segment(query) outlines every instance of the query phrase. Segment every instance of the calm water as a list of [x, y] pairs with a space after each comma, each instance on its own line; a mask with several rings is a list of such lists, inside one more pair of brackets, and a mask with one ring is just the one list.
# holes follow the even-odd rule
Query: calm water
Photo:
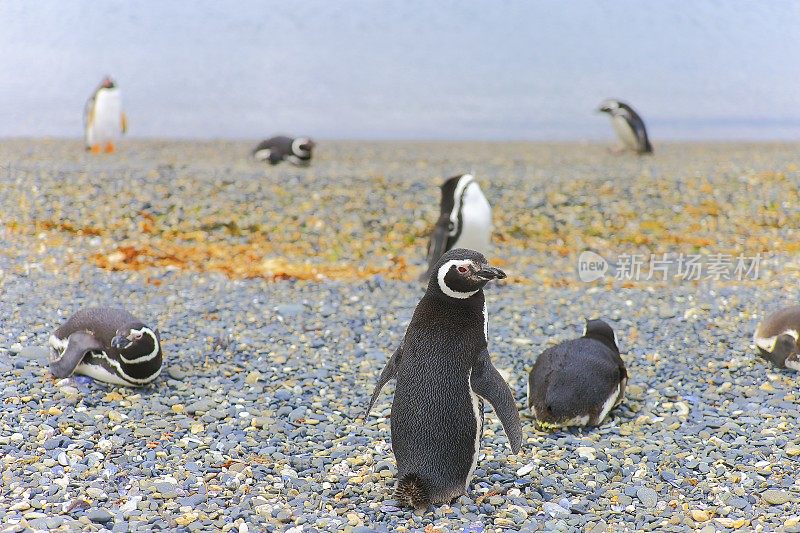
[[609, 122], [592, 111], [607, 95], [626, 99], [642, 113], [655, 139], [800, 139], [800, 2], [662, 2], [574, 1], [570, 2], [340, 1], [315, 0], [270, 2], [88, 2], [0, 2], [0, 136], [80, 136], [83, 103], [106, 72], [112, 74], [121, 86], [133, 136], [259, 138], [279, 131], [337, 138], [560, 139], [600, 139], [612, 136]]

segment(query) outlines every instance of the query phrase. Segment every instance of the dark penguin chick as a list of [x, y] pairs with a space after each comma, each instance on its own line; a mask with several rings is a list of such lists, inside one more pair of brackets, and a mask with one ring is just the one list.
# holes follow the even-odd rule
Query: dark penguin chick
[[474, 176], [469, 173], [448, 178], [441, 186], [440, 214], [428, 244], [427, 257], [428, 267], [419, 280], [428, 282], [432, 271], [442, 254], [451, 249], [458, 248], [473, 249], [485, 254], [489, 252], [492, 229], [492, 212], [489, 204]]
[[613, 126], [618, 137], [624, 146], [640, 154], [652, 153], [653, 149], [650, 143], [644, 123], [640, 116], [626, 103], [616, 100], [606, 100], [598, 109], [598, 111], [609, 114]]
[[446, 503], [466, 493], [476, 466], [483, 421], [483, 399], [490, 403], [501, 420], [512, 451], [516, 453], [521, 448], [522, 436], [519, 415], [510, 389], [491, 362], [487, 345], [487, 314], [483, 289], [488, 281], [507, 277], [501, 270], [491, 267], [478, 251], [455, 249], [444, 254], [435, 265], [425, 294], [417, 305], [402, 342], [385, 366], [376, 385], [365, 415], [369, 413], [383, 386], [394, 377], [397, 381], [391, 412], [391, 430], [392, 446], [397, 462], [396, 499], [421, 510], [433, 504]]
[[257, 161], [268, 161], [271, 165], [275, 165], [285, 160], [297, 166], [309, 166], [312, 156], [312, 151], [315, 145], [313, 141], [306, 137], [292, 138], [285, 136], [277, 136], [263, 141], [253, 150], [252, 155]]
[[600, 425], [612, 408], [620, 404], [623, 398], [628, 376], [624, 362], [621, 358], [615, 333], [607, 323], [601, 320], [588, 320], [583, 337], [566, 341], [548, 349], [539, 355], [529, 375], [528, 390], [528, 405], [541, 426], [547, 428], [574, 426]]
[[798, 341], [800, 329], [800, 306], [791, 306], [779, 310], [766, 317], [758, 326], [754, 335], [754, 342], [758, 350], [759, 356], [770, 361], [779, 368], [788, 368], [800, 372], [800, 345]]
[[74, 314], [50, 336], [51, 355], [50, 360], [50, 371], [56, 378], [66, 378], [74, 373], [86, 375], [98, 380], [118, 385], [139, 386], [149, 384], [157, 378], [162, 369], [162, 354], [158, 330], [149, 328], [129, 313], [121, 309], [103, 308], [84, 308]]

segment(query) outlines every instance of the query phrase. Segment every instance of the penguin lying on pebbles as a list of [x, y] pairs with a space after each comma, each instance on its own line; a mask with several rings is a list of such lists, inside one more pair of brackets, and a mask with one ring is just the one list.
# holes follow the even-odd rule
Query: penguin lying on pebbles
[[50, 363], [51, 373], [58, 378], [66, 378], [74, 373], [86, 375], [95, 379], [113, 384], [127, 386], [141, 386], [153, 382], [162, 370], [162, 352], [158, 330], [150, 328], [123, 309], [99, 308], [84, 308], [74, 314], [49, 337], [51, 350]]
[[628, 376], [625, 365], [620, 356], [616, 335], [612, 328], [603, 320], [588, 320], [582, 337], [561, 343], [544, 351], [537, 359], [529, 375], [528, 392], [528, 404], [541, 427], [554, 428], [569, 426], [600, 425], [612, 408], [620, 404], [623, 398]]
[[754, 335], [754, 342], [758, 350], [759, 356], [770, 361], [779, 368], [788, 368], [800, 372], [800, 344], [798, 340], [800, 329], [800, 306], [791, 306], [777, 311], [766, 317], [758, 326]]
[[492, 229], [492, 212], [489, 204], [474, 176], [469, 173], [448, 178], [441, 186], [440, 215], [429, 242], [427, 259], [428, 269], [419, 279], [426, 282], [439, 259], [448, 250], [456, 248], [469, 248], [485, 254], [489, 252]]
[[252, 154], [255, 159], [259, 161], [268, 161], [271, 165], [275, 165], [285, 160], [297, 166], [309, 166], [312, 156], [312, 150], [316, 144], [310, 139], [305, 137], [293, 138], [282, 136], [277, 136], [263, 141], [253, 150]]
[[635, 151], [640, 154], [652, 153], [653, 149], [650, 143], [644, 123], [640, 116], [626, 103], [616, 100], [607, 100], [601, 104], [597, 111], [609, 114], [611, 118], [613, 126], [618, 137], [625, 147]]
[[501, 420], [512, 451], [517, 454], [521, 446], [522, 436], [519, 415], [510, 389], [491, 362], [487, 346], [487, 314], [483, 289], [489, 280], [506, 278], [505, 273], [488, 265], [484, 255], [472, 250], [454, 249], [444, 254], [435, 265], [425, 294], [416, 308], [403, 340], [381, 373], [364, 417], [368, 415], [382, 388], [391, 379], [396, 377], [397, 383], [391, 413], [391, 438], [398, 469], [395, 497], [405, 504], [423, 510], [432, 504], [447, 503], [465, 494], [476, 467], [483, 422], [483, 399], [489, 401]]

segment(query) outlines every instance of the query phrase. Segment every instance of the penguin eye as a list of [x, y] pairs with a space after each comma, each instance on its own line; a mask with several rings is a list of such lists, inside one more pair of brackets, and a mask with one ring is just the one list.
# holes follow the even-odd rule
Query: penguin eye
[[463, 266], [459, 266], [458, 269], [459, 272], [462, 273], [466, 273], [468, 271], [467, 267]]
[[134, 339], [137, 340], [141, 339], [142, 335], [142, 332], [133, 332], [133, 331], [131, 332]]

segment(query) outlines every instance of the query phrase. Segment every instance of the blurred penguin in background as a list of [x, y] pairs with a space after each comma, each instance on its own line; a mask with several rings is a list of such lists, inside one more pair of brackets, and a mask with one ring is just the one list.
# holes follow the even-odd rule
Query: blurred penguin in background
[[277, 136], [265, 140], [258, 144], [252, 153], [253, 158], [258, 161], [264, 161], [268, 162], [272, 165], [276, 165], [283, 161], [287, 161], [296, 166], [307, 166], [311, 163], [312, 153], [315, 143], [310, 139], [306, 137], [293, 138], [285, 136]]
[[95, 154], [102, 152], [111, 153], [116, 152], [116, 144], [121, 136], [127, 131], [127, 119], [122, 110], [121, 97], [119, 89], [113, 80], [107, 76], [93, 94], [86, 104], [84, 117], [86, 149]]
[[645, 154], [653, 152], [646, 130], [644, 123], [640, 116], [627, 104], [617, 100], [609, 99], [602, 103], [598, 110], [600, 112], [607, 113], [611, 118], [613, 127], [624, 147], [640, 154]]
[[485, 254], [489, 253], [491, 245], [492, 223], [492, 215], [491, 208], [479, 185], [472, 174], [462, 174], [448, 178], [441, 186], [440, 215], [429, 241], [427, 252], [428, 269], [419, 277], [421, 282], [429, 279], [433, 268], [444, 253], [454, 248], [466, 248], [475, 250]]

